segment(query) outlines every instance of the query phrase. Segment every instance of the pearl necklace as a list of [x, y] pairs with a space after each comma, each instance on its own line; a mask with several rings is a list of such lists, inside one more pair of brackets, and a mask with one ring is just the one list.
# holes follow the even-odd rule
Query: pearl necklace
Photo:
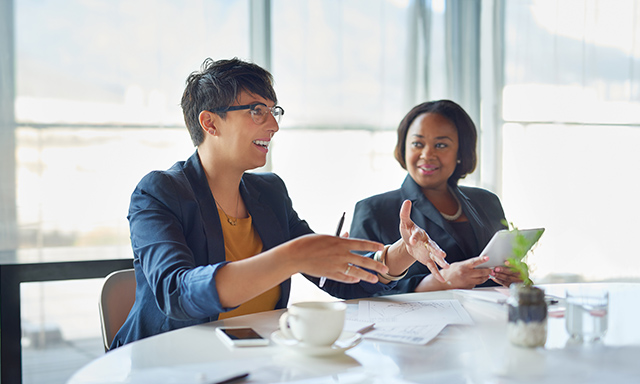
[[447, 220], [450, 221], [454, 221], [461, 217], [462, 211], [462, 207], [460, 202], [455, 193], [450, 189], [449, 189], [456, 202], [458, 206], [458, 208], [455, 214], [453, 215], [449, 215], [440, 211], [439, 211], [442, 216]]
[[226, 218], [228, 223], [233, 226], [235, 226], [237, 225], [238, 217], [237, 219], [238, 213], [238, 208], [239, 194], [238, 194], [236, 202], [236, 211], [235, 216], [233, 221], [226, 213], [222, 207], [215, 198], [214, 196], [214, 200], [215, 200], [217, 206], [221, 209], [224, 214]]

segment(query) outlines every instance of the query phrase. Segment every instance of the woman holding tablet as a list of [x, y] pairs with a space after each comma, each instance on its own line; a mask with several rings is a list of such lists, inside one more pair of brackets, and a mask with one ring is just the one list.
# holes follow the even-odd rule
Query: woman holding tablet
[[475, 170], [477, 160], [476, 149], [477, 133], [475, 125], [467, 113], [455, 102], [447, 100], [424, 102], [413, 108], [403, 119], [398, 128], [398, 138], [395, 150], [395, 159], [409, 172], [400, 189], [367, 198], [357, 203], [350, 231], [352, 237], [377, 241], [385, 244], [392, 243], [400, 238], [398, 211], [405, 200], [411, 200], [413, 207], [410, 218], [429, 235], [446, 253], [450, 268], [440, 271], [446, 282], [437, 281], [428, 269], [417, 263], [410, 267], [406, 275], [390, 293], [472, 288], [476, 286], [495, 285], [501, 284], [507, 286], [514, 282], [520, 281], [517, 275], [503, 265], [492, 269], [478, 267], [488, 259], [478, 255], [497, 231], [506, 228], [503, 224], [505, 217], [500, 201], [496, 195], [484, 189], [458, 186], [458, 181]]

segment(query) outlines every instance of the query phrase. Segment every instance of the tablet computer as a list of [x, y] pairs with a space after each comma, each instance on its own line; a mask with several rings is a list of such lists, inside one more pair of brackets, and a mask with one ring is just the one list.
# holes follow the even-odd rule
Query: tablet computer
[[513, 250], [515, 244], [517, 232], [521, 234], [527, 239], [526, 248], [527, 253], [536, 243], [542, 235], [545, 229], [543, 228], [536, 228], [534, 229], [526, 229], [510, 230], [504, 229], [496, 232], [485, 248], [480, 254], [488, 256], [489, 260], [476, 267], [479, 268], [492, 268], [503, 265], [508, 258], [515, 257]]

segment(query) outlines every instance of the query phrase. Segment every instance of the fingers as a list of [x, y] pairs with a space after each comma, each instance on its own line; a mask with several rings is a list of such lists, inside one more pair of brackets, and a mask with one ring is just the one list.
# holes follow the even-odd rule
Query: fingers
[[404, 200], [400, 210], [400, 230], [403, 240], [407, 246], [407, 250], [412, 257], [426, 265], [437, 279], [444, 282], [439, 272], [438, 267], [445, 269], [449, 267], [449, 263], [445, 260], [446, 254], [438, 245], [435, 241], [433, 241], [423, 229], [419, 227], [411, 220], [410, 216], [412, 204], [410, 200]]
[[370, 258], [354, 254], [352, 254], [345, 259], [346, 261], [358, 267], [367, 269], [383, 274], [388, 273], [388, 267], [380, 262], [374, 260]]
[[[441, 275], [439, 266], [444, 269], [449, 268], [449, 263], [443, 258], [446, 257], [446, 253], [442, 252], [439, 247], [435, 248], [431, 247], [429, 243], [422, 243], [422, 245], [418, 245], [419, 243], [411, 247], [407, 246], [408, 252], [417, 260], [423, 264], [429, 269], [436, 280], [445, 283], [446, 281], [442, 275]], [[436, 251], [440, 249], [440, 252]]]
[[490, 278], [494, 281], [504, 286], [509, 287], [512, 283], [517, 282], [522, 282], [522, 280], [519, 273], [511, 270], [508, 266], [500, 266], [492, 269], [491, 271]]
[[509, 286], [508, 282], [503, 280], [499, 279], [496, 277], [492, 275], [489, 275], [489, 277], [492, 281], [496, 282], [496, 283], [506, 287], [510, 287]]
[[404, 200], [400, 210], [400, 214], [401, 224], [401, 226], [403, 222], [409, 222], [413, 223], [410, 217], [411, 209], [412, 204], [410, 200]]
[[429, 239], [429, 241], [425, 243], [425, 247], [429, 253], [429, 257], [437, 263], [441, 268], [445, 269], [449, 268], [449, 263], [445, 260], [446, 254], [433, 240]]
[[489, 278], [495, 282], [503, 286], [508, 287], [513, 283], [516, 282], [521, 282], [521, 280], [519, 279], [507, 279], [501, 278], [497, 276], [491, 275], [489, 275]]
[[[427, 238], [427, 241], [423, 241], [417, 240], [417, 237], [422, 235], [417, 234], [413, 241], [414, 246], [418, 249], [420, 254], [423, 250], [419, 248], [421, 243], [425, 250], [428, 258], [427, 260], [431, 260], [437, 264], [441, 268], [445, 269], [449, 268], [449, 263], [445, 260], [446, 254], [438, 245], [435, 241], [431, 240], [426, 234], [423, 230], [423, 236]], [[414, 257], [419, 256], [412, 253]], [[417, 260], [422, 261], [422, 258]]]
[[[325, 275], [332, 280], [348, 283], [356, 283], [362, 280], [374, 284], [378, 282], [377, 273], [385, 274], [389, 271], [387, 266], [370, 258], [353, 253], [352, 251], [360, 251], [371, 252], [383, 250], [384, 246], [380, 243], [372, 241], [359, 239], [353, 239], [345, 237], [333, 238], [337, 240], [336, 249], [337, 253], [331, 256], [333, 260], [330, 268], [334, 271]], [[346, 232], [342, 236], [349, 236]]]
[[519, 278], [520, 274], [517, 272], [511, 270], [510, 268], [506, 267], [496, 267], [491, 271], [493, 276], [497, 276], [501, 278], [506, 279], [510, 278], [515, 279]]
[[433, 261], [425, 263], [428, 268], [431, 272], [431, 273], [436, 280], [442, 283], [446, 283], [446, 279], [441, 274], [439, 269]]
[[471, 279], [475, 281], [475, 285], [483, 283], [488, 280], [491, 276], [493, 270], [489, 268], [476, 268], [480, 265], [484, 263], [489, 260], [489, 257], [482, 255], [460, 262], [460, 263], [466, 270], [465, 274]]
[[353, 264], [349, 263], [343, 274], [347, 279], [356, 279], [355, 282], [359, 282], [361, 280], [374, 284], [378, 282], [378, 278], [377, 275], [364, 270]]
[[[384, 248], [383, 244], [374, 241], [359, 239], [349, 238], [344, 236], [342, 237], [338, 237], [339, 241], [343, 243], [345, 250], [350, 251], [358, 251], [373, 252], [385, 249]], [[348, 232], [344, 234], [348, 236]]]
[[[478, 256], [461, 262], [466, 266], [470, 268], [475, 268], [489, 260], [489, 256]], [[486, 268], [488, 272], [491, 269], [487, 268]]]
[[452, 263], [449, 269], [441, 271], [443, 276], [447, 280], [446, 282], [451, 288], [460, 289], [470, 289], [485, 282], [490, 278], [492, 270], [488, 268], [476, 268], [477, 264], [485, 262], [484, 256], [482, 256], [458, 262]]
[[[327, 276], [332, 280], [345, 283], [357, 283], [362, 280], [374, 284], [378, 282], [377, 274], [371, 272], [364, 269], [374, 270], [381, 273], [388, 273], [388, 268], [380, 263], [374, 261], [368, 258], [360, 256], [356, 256], [355, 263], [340, 263], [338, 267], [339, 270]], [[379, 264], [374, 268], [368, 267], [361, 265], [363, 264], [372, 265], [365, 260], [371, 261], [374, 265]]]
[[504, 286], [509, 287], [511, 283], [518, 282], [522, 282], [519, 273], [512, 271], [507, 267], [497, 267], [492, 270], [490, 274], [490, 278], [494, 281]]

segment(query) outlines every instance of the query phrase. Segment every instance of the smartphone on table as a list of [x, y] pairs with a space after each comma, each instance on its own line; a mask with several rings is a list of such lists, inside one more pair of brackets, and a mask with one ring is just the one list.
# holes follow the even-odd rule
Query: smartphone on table
[[269, 340], [260, 336], [252, 327], [216, 327], [216, 332], [221, 339], [230, 346], [239, 347], [243, 347], [264, 346], [269, 345]]

